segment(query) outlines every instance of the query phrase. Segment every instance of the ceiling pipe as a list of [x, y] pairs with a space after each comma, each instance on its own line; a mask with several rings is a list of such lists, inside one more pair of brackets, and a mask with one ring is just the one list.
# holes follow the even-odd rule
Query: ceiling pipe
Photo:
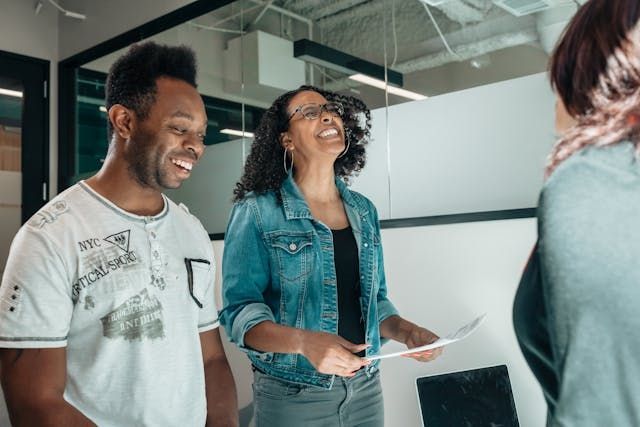
[[403, 62], [396, 65], [395, 69], [403, 73], [408, 73], [436, 67], [452, 62], [467, 60], [483, 54], [510, 47], [531, 43], [538, 42], [538, 33], [534, 28], [522, 31], [507, 33], [494, 36], [488, 38], [480, 41], [455, 46], [456, 57], [449, 52], [444, 51]]
[[315, 8], [310, 10], [309, 15], [312, 18], [317, 20], [322, 19], [336, 15], [344, 12], [357, 6], [359, 6], [367, 2], [369, 0], [342, 0], [344, 1], [329, 2], [324, 6]]
[[267, 2], [266, 3], [260, 0], [251, 0], [252, 2], [261, 6], [265, 6], [266, 8], [274, 11], [281, 14], [292, 18], [304, 23], [308, 26], [308, 38], [312, 40], [313, 38], [313, 21], [308, 18], [290, 11], [286, 9], [274, 5]]

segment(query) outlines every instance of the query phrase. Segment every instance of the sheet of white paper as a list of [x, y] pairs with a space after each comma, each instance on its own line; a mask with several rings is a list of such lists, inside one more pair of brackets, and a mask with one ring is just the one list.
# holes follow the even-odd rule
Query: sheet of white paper
[[386, 354], [381, 354], [367, 357], [368, 360], [374, 360], [395, 357], [407, 354], [424, 351], [444, 346], [463, 339], [467, 337], [477, 329], [486, 317], [486, 313], [466, 324], [454, 332], [447, 335], [429, 344], [422, 346], [402, 351]]

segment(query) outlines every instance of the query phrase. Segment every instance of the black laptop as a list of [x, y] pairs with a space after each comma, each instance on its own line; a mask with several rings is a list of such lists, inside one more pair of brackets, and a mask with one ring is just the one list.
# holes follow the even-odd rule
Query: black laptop
[[506, 364], [490, 367], [416, 378], [416, 383], [423, 425], [425, 427], [519, 427], [517, 415]]

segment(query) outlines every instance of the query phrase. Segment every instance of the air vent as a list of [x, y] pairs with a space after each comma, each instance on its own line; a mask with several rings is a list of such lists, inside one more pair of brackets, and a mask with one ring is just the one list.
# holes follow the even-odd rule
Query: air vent
[[506, 10], [510, 13], [518, 17], [541, 11], [551, 7], [550, 0], [493, 0], [494, 4]]

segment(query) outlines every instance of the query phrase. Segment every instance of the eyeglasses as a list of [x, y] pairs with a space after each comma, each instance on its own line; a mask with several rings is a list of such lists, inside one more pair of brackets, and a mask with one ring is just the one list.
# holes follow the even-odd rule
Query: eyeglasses
[[313, 103], [303, 104], [297, 107], [289, 117], [288, 120], [290, 120], [296, 113], [300, 112], [306, 120], [313, 120], [318, 119], [321, 115], [323, 110], [332, 115], [338, 117], [342, 117], [344, 113], [344, 108], [341, 103], [333, 102], [329, 102], [325, 104], [321, 104]]

